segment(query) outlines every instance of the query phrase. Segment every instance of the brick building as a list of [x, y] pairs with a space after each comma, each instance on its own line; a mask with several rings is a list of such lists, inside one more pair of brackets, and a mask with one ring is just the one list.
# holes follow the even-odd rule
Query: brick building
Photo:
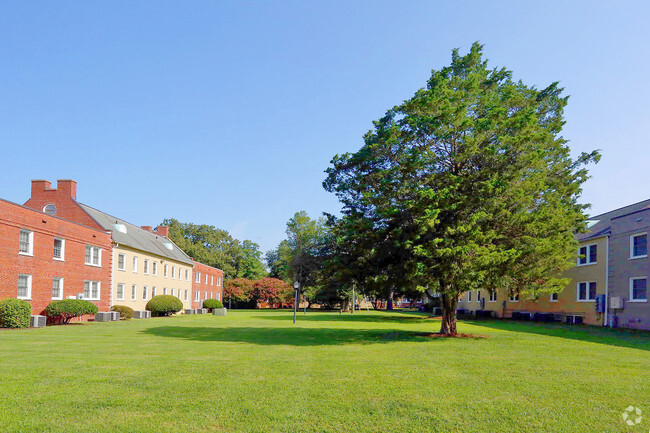
[[192, 281], [193, 298], [192, 308], [201, 308], [204, 300], [209, 299], [216, 299], [222, 302], [223, 271], [219, 269], [194, 261], [194, 277]]
[[40, 314], [47, 305], [53, 300], [65, 299], [83, 293], [85, 298], [97, 305], [100, 311], [108, 311], [110, 307], [111, 249], [111, 235], [104, 230], [85, 226], [50, 214], [53, 210], [52, 206], [35, 210], [0, 199], [0, 298], [18, 298], [26, 300], [32, 305], [32, 314]]

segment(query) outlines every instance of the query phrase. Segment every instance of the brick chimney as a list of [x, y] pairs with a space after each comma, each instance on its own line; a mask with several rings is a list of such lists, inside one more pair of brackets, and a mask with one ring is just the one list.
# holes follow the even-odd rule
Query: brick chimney
[[141, 226], [142, 229], [147, 231], [149, 232], [153, 232], [153, 227], [151, 226]]
[[40, 193], [47, 190], [51, 190], [51, 182], [46, 180], [32, 180], [31, 191], [31, 193], [32, 197], [39, 194]]
[[76, 200], [77, 186], [77, 182], [73, 180], [57, 180], [57, 188], [61, 194], [66, 194], [74, 200]]
[[156, 233], [161, 236], [168, 237], [169, 233], [169, 227], [167, 226], [158, 226], [156, 229]]

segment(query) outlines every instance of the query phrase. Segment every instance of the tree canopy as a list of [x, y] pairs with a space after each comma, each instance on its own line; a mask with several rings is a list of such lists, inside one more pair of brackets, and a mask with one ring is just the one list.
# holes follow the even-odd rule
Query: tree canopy
[[432, 289], [442, 296], [443, 318], [441, 333], [456, 334], [456, 301], [463, 292], [476, 289], [503, 290], [533, 294], [542, 291], [556, 291], [567, 282], [559, 275], [571, 266], [577, 244], [573, 235], [584, 229], [586, 206], [578, 204], [582, 184], [588, 178], [585, 164], [599, 160], [598, 152], [583, 154], [573, 160], [565, 139], [560, 135], [564, 123], [563, 112], [568, 99], [556, 82], [541, 90], [512, 79], [512, 73], [504, 68], [490, 69], [483, 58], [481, 45], [475, 42], [467, 56], [453, 50], [451, 65], [433, 72], [425, 88], [418, 90], [413, 97], [389, 110], [364, 137], [365, 145], [355, 153], [335, 156], [324, 183], [325, 189], [336, 194], [343, 205], [342, 216], [334, 222], [338, 228], [337, 246], [348, 255], [348, 269], [364, 284], [391, 287], [407, 286]]

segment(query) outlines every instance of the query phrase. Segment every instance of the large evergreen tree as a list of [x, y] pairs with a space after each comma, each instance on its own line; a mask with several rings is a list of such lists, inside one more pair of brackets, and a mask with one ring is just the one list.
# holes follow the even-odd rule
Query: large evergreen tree
[[458, 298], [465, 291], [478, 289], [501, 290], [534, 295], [539, 291], [558, 291], [567, 283], [560, 274], [571, 266], [577, 245], [573, 235], [584, 228], [586, 206], [578, 203], [582, 183], [588, 178], [585, 164], [598, 161], [598, 153], [583, 154], [573, 160], [566, 142], [560, 134], [564, 123], [563, 112], [567, 99], [556, 82], [541, 90], [512, 79], [512, 73], [504, 68], [490, 69], [482, 55], [482, 46], [476, 42], [465, 57], [453, 50], [451, 65], [433, 73], [426, 86], [409, 99], [388, 111], [365, 136], [365, 144], [357, 153], [335, 156], [323, 187], [338, 196], [343, 206], [341, 221], [345, 229], [342, 241], [364, 246], [364, 252], [356, 255], [375, 273], [365, 281], [384, 281], [386, 285], [403, 284], [430, 289], [441, 294], [443, 309], [442, 333], [456, 335], [456, 311]]

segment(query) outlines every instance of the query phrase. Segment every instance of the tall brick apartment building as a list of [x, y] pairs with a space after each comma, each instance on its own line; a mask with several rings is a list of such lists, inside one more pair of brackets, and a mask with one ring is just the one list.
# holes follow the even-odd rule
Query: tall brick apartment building
[[219, 269], [194, 261], [194, 277], [192, 281], [192, 289], [194, 293], [192, 308], [201, 308], [204, 300], [209, 299], [216, 299], [222, 301], [223, 271]]
[[96, 304], [100, 311], [107, 311], [110, 307], [111, 250], [111, 235], [104, 230], [83, 225], [52, 215], [56, 211], [50, 202], [37, 209], [32, 209], [0, 199], [0, 298], [19, 298], [30, 302], [33, 314], [40, 314], [47, 305], [53, 300], [65, 299], [83, 293], [84, 298]]

